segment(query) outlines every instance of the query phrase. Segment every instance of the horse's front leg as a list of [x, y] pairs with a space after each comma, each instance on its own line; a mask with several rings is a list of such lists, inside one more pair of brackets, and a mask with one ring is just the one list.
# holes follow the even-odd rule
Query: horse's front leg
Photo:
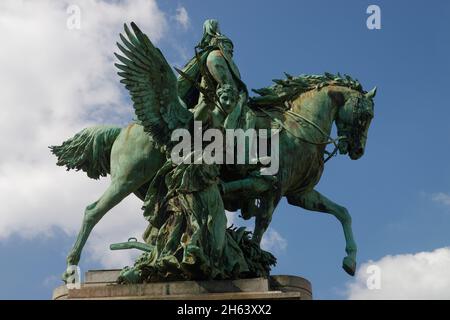
[[352, 221], [351, 217], [346, 208], [339, 205], [330, 200], [315, 190], [299, 195], [292, 195], [287, 197], [288, 203], [292, 205], [298, 206], [311, 211], [315, 211], [327, 213], [334, 215], [339, 220], [342, 225], [346, 242], [346, 251], [347, 255], [343, 260], [343, 269], [349, 274], [353, 276], [355, 274], [356, 266], [356, 259], [357, 247], [353, 237], [353, 233], [351, 225]]

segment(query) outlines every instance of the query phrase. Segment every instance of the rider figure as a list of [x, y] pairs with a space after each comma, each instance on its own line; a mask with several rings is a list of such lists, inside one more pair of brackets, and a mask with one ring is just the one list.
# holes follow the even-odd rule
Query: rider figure
[[[227, 129], [235, 129], [238, 125], [243, 109], [247, 102], [248, 96], [248, 92], [245, 84], [241, 81], [239, 71], [232, 58], [233, 54], [233, 44], [231, 40], [220, 32], [218, 20], [210, 19], [205, 21], [203, 28], [203, 36], [196, 48], [196, 54], [187, 64], [182, 70], [183, 74], [178, 78], [178, 89], [180, 97], [184, 100], [189, 109], [193, 109], [195, 119], [203, 122], [217, 128], [220, 127]], [[210, 101], [213, 97], [217, 97], [217, 101]], [[188, 77], [183, 77], [184, 73]]]
[[[186, 231], [189, 236], [184, 237], [185, 242], [183, 259], [179, 263], [184, 264], [191, 260], [201, 264], [199, 257], [205, 254], [219, 261], [223, 250], [230, 245], [225, 236], [226, 222], [224, 210], [230, 208], [234, 210], [239, 207], [244, 199], [226, 201], [225, 196], [234, 192], [256, 190], [266, 185], [268, 189], [272, 187], [272, 181], [259, 177], [243, 175], [231, 181], [222, 181], [222, 172], [228, 165], [210, 164], [184, 164], [174, 165], [169, 159], [158, 172], [150, 184], [144, 203], [144, 216], [150, 222], [143, 236], [146, 243], [159, 248], [155, 253], [155, 259], [173, 261], [173, 252], [180, 248], [164, 249], [158, 247], [158, 243], [165, 243], [164, 232], [168, 232], [177, 240], [180, 236], [175, 226], [182, 225], [181, 220], [188, 221], [192, 228]], [[247, 107], [248, 92], [246, 86], [240, 79], [239, 72], [232, 59], [233, 47], [231, 40], [221, 34], [217, 20], [207, 20], [204, 24], [204, 35], [197, 47], [198, 51], [183, 69], [178, 80], [178, 92], [188, 108], [192, 110], [195, 119], [202, 122], [204, 128], [211, 127], [221, 130], [243, 128], [253, 124], [247, 119], [254, 119], [253, 113]], [[197, 241], [215, 244], [210, 247], [201, 244], [208, 252], [191, 253], [191, 248], [198, 247]], [[215, 233], [206, 232], [200, 221], [210, 221], [207, 229], [216, 230]], [[238, 260], [243, 260], [239, 249], [234, 257]], [[231, 272], [224, 270], [217, 270], [217, 272]], [[245, 166], [240, 165], [241, 169], [245, 171]], [[178, 222], [170, 219], [182, 219]], [[242, 268], [247, 268], [242, 261]]]
[[[239, 70], [233, 60], [233, 42], [227, 37], [221, 33], [218, 21], [214, 19], [204, 21], [202, 38], [196, 48], [196, 54], [184, 67], [178, 80], [178, 91], [179, 95], [190, 109], [193, 109], [195, 120], [202, 121], [204, 128], [209, 126], [220, 129], [255, 129], [256, 114], [247, 106], [248, 92], [246, 85], [241, 80]], [[232, 165], [222, 165], [222, 171], [231, 171], [235, 175], [240, 176], [245, 179], [240, 179], [227, 183], [222, 184], [223, 193], [230, 193], [234, 191], [250, 191], [259, 194], [260, 190], [267, 190], [272, 188], [275, 177], [258, 178], [259, 169], [253, 165]], [[246, 141], [245, 146], [239, 145], [234, 148], [243, 148], [246, 155], [251, 142]], [[235, 204], [230, 203], [230, 209], [236, 209]], [[252, 177], [248, 178], [249, 173]]]

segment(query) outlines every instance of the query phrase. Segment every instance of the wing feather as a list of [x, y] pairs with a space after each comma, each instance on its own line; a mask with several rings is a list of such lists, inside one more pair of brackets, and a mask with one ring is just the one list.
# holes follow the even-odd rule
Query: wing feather
[[186, 128], [192, 120], [192, 114], [182, 103], [178, 96], [177, 78], [161, 52], [139, 28], [133, 21], [130, 29], [125, 23], [124, 27], [125, 35], [119, 34], [122, 44], [116, 43], [121, 54], [114, 53], [120, 63], [114, 63], [118, 70], [118, 75], [122, 78], [120, 81], [130, 93], [137, 118], [141, 121], [145, 132], [151, 135], [158, 144], [171, 145], [170, 137], [173, 130], [177, 128]]

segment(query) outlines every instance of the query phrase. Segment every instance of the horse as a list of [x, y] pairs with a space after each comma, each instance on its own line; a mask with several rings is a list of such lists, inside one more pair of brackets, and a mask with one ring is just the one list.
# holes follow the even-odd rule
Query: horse
[[[373, 115], [376, 88], [368, 92], [364, 91], [359, 83], [347, 76], [343, 78], [327, 74], [323, 76], [312, 76], [290, 77], [283, 82], [279, 80], [275, 87], [257, 92], [261, 94], [261, 99], [253, 99], [252, 108], [256, 118], [256, 129], [270, 129], [277, 125], [279, 129], [279, 169], [276, 175], [276, 187], [244, 201], [235, 196], [223, 196], [226, 210], [241, 210], [245, 219], [255, 215], [254, 241], [260, 242], [271, 221], [273, 213], [282, 197], [286, 197], [289, 204], [309, 210], [331, 214], [337, 218], [342, 225], [346, 243], [345, 250], [347, 254], [343, 260], [343, 268], [350, 276], [355, 274], [357, 247], [353, 235], [350, 215], [347, 209], [327, 198], [314, 188], [322, 176], [327, 144], [334, 143], [336, 148], [331, 155], [335, 154], [337, 150], [355, 160], [363, 156], [366, 144], [368, 131]], [[81, 227], [76, 240], [67, 258], [68, 268], [78, 265], [82, 250], [93, 228], [107, 212], [132, 193], [140, 199], [144, 200], [150, 182], [166, 161], [165, 154], [139, 123], [134, 122], [123, 128], [114, 126], [98, 126], [84, 129], [60, 146], [50, 147], [52, 151], [58, 158], [58, 165], [73, 169], [85, 171], [90, 178], [97, 179], [102, 176], [110, 175], [111, 183], [98, 200], [86, 207]], [[339, 141], [330, 138], [333, 123], [337, 126]], [[67, 272], [62, 279], [67, 280]]]

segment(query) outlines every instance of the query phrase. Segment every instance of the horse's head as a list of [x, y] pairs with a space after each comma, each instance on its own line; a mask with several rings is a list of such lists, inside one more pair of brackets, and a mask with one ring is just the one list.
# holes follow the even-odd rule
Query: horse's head
[[350, 158], [353, 160], [359, 159], [364, 154], [368, 130], [372, 119], [374, 115], [374, 104], [373, 99], [376, 94], [376, 87], [365, 94], [355, 90], [351, 90], [346, 98], [345, 103], [339, 110], [336, 120], [336, 124], [339, 136], [343, 136], [347, 137], [339, 142], [339, 151], [342, 155], [348, 153]]

